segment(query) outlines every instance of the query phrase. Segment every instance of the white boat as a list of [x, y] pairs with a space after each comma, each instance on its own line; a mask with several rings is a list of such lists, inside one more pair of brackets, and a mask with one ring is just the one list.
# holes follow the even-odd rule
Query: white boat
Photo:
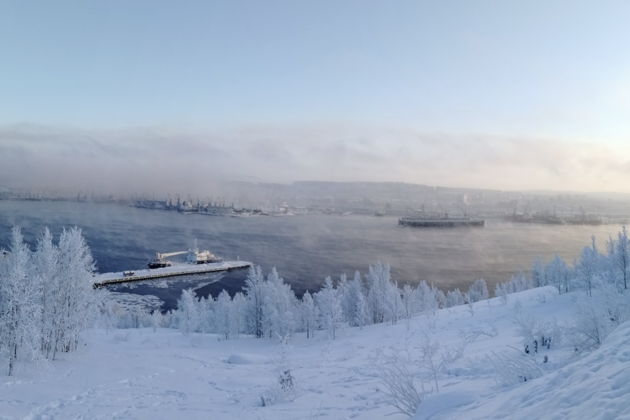
[[208, 250], [201, 251], [194, 249], [190, 249], [186, 251], [180, 251], [165, 253], [157, 253], [154, 259], [148, 263], [148, 267], [151, 269], [163, 268], [172, 266], [174, 264], [168, 258], [181, 255], [186, 255], [186, 262], [189, 264], [204, 264], [220, 262], [223, 260]]

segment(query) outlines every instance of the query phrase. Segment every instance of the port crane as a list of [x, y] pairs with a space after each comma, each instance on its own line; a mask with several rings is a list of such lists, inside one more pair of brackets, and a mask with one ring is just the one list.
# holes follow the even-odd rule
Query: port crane
[[186, 254], [190, 251], [175, 251], [177, 252], [163, 253], [156, 252], [156, 256], [155, 259], [158, 260], [163, 260], [171, 257]]

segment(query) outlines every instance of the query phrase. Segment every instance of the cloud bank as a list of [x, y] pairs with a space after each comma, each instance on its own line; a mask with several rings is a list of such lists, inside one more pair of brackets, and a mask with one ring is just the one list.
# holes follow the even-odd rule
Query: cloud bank
[[86, 129], [21, 124], [0, 126], [0, 186], [65, 191], [93, 191], [103, 193], [173, 193], [212, 194], [224, 181], [239, 180], [274, 182], [290, 182], [298, 180], [357, 181], [393, 181], [448, 186], [519, 190], [550, 190], [630, 192], [630, 154], [628, 148], [574, 142], [478, 135], [451, 135], [443, 133], [426, 133], [377, 127], [351, 127], [343, 125], [253, 126], [221, 130], [189, 130], [151, 127], [110, 130]]

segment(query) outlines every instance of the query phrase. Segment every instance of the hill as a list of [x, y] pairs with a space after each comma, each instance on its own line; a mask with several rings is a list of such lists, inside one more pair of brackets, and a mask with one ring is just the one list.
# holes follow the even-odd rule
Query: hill
[[[574, 315], [574, 295], [560, 295], [550, 286], [508, 295], [507, 301], [499, 298], [441, 310], [401, 321], [395, 325], [384, 324], [339, 330], [336, 340], [331, 340], [322, 332], [309, 340], [302, 334], [296, 334], [288, 344], [246, 337], [225, 341], [212, 334], [184, 335], [177, 330], [158, 328], [90, 330], [85, 347], [65, 359], [46, 365], [21, 365], [15, 379], [7, 378], [0, 385], [0, 413], [6, 418], [94, 418], [281, 419], [323, 418], [402, 419], [408, 417], [394, 409], [391, 393], [383, 380], [391, 369], [397, 367], [419, 379], [415, 386], [426, 390], [415, 419], [490, 418], [614, 418], [630, 414], [630, 404], [625, 397], [630, 390], [627, 365], [630, 358], [630, 324], [623, 324], [597, 351], [579, 358], [560, 337]], [[542, 325], [552, 319], [556, 343], [532, 355], [537, 373], [529, 381], [506, 384], [500, 380], [498, 361], [522, 352], [527, 339], [523, 328]], [[293, 387], [289, 390], [282, 390], [277, 380], [288, 369]]]

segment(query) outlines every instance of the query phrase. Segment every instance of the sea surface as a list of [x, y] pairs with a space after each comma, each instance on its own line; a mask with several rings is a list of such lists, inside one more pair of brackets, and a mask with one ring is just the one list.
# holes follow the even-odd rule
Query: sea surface
[[[239, 258], [262, 266], [265, 272], [275, 266], [281, 275], [299, 294], [305, 290], [316, 290], [327, 275], [338, 277], [342, 272], [351, 275], [356, 269], [364, 273], [370, 264], [380, 261], [391, 265], [393, 278], [400, 283], [416, 283], [424, 279], [444, 289], [465, 287], [477, 278], [485, 278], [491, 286], [507, 279], [516, 272], [529, 270], [537, 257], [549, 261], [556, 253], [571, 262], [590, 241], [592, 234], [597, 237], [602, 248], [609, 237], [621, 229], [620, 225], [586, 226], [559, 226], [511, 223], [498, 220], [489, 220], [485, 228], [424, 229], [399, 226], [393, 217], [314, 215], [276, 217], [264, 216], [239, 218], [199, 215], [134, 208], [116, 204], [34, 201], [0, 201], [0, 248], [8, 247], [9, 233], [13, 225], [21, 226], [28, 242], [33, 243], [46, 225], [56, 235], [65, 227], [77, 226], [82, 228], [100, 272], [117, 271], [144, 268], [155, 253], [189, 249], [197, 243], [200, 249], [208, 249], [227, 260]], [[241, 288], [245, 272], [219, 279], [212, 289], [207, 278], [199, 278], [199, 284], [215, 295], [218, 287]], [[143, 287], [126, 290], [133, 293]]]

